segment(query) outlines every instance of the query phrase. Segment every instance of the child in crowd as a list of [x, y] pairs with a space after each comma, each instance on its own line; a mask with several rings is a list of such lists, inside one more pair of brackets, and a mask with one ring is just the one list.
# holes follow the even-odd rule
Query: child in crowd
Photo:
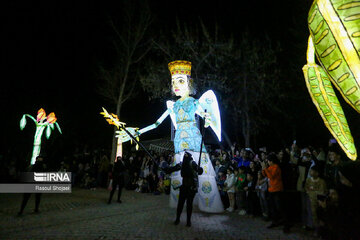
[[165, 192], [165, 188], [164, 181], [162, 177], [160, 177], [158, 181], [157, 187], [155, 191], [154, 192], [155, 195], [160, 195], [160, 194]]
[[246, 178], [247, 182], [247, 186], [244, 187], [244, 190], [246, 194], [246, 213], [252, 217], [256, 215], [256, 206], [258, 201], [255, 189], [256, 184], [254, 180], [254, 175], [253, 177], [252, 173], [247, 173], [247, 177]]
[[225, 185], [229, 200], [230, 206], [230, 207], [226, 209], [227, 211], [232, 212], [234, 211], [235, 203], [235, 197], [234, 199], [235, 191], [235, 178], [234, 171], [232, 167], [229, 167], [227, 170], [227, 177], [225, 181]]
[[141, 176], [136, 183], [137, 187], [135, 190], [137, 192], [141, 192], [141, 187], [143, 183], [143, 179]]
[[236, 181], [235, 185], [236, 187], [236, 204], [239, 210], [239, 215], [245, 215], [246, 213], [245, 208], [245, 204], [246, 198], [244, 188], [246, 185], [246, 176], [245, 172], [246, 168], [243, 166], [241, 166], [238, 170], [236, 176]]
[[229, 207], [229, 203], [226, 190], [224, 184], [225, 184], [226, 176], [223, 171], [219, 171], [217, 176], [216, 178], [217, 184], [219, 191], [222, 202], [225, 208]]

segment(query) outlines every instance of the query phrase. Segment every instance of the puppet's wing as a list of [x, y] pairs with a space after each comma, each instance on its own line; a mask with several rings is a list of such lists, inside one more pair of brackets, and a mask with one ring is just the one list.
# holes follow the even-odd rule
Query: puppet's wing
[[221, 121], [219, 108], [217, 99], [213, 91], [212, 90], [208, 90], [202, 95], [198, 101], [199, 101], [199, 106], [196, 113], [201, 116], [203, 117], [205, 112], [206, 111], [210, 116], [211, 121], [210, 126], [213, 130], [220, 141], [221, 141]]
[[176, 118], [173, 108], [175, 102], [174, 101], [170, 101], [170, 100], [166, 102], [168, 110], [169, 111], [172, 122], [175, 128], [176, 129], [177, 129], [176, 120]]

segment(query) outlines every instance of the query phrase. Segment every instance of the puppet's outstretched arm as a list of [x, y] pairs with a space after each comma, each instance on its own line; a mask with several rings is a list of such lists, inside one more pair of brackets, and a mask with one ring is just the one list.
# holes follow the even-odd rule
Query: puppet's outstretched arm
[[139, 135], [151, 130], [158, 127], [169, 114], [169, 112], [167, 109], [155, 123], [148, 126], [139, 130], [138, 133]]
[[[134, 135], [134, 137], [137, 137], [142, 134], [155, 128], [162, 123], [165, 118], [169, 115], [169, 110], [166, 110], [161, 116], [155, 123], [148, 126], [139, 130], [137, 130], [134, 128], [126, 128], [128, 131]], [[125, 142], [130, 140], [131, 139], [129, 135], [123, 130], [119, 131], [117, 131], [118, 135], [117, 138], [118, 136], [121, 140], [121, 142]]]

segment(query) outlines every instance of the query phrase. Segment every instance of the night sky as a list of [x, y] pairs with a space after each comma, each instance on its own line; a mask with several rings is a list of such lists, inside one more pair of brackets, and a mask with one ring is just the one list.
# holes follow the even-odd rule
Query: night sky
[[[24, 131], [20, 131], [19, 124], [22, 114], [27, 113], [35, 116], [39, 108], [44, 108], [47, 113], [54, 112], [63, 131], [63, 137], [55, 130], [49, 140], [44, 140], [45, 148], [56, 148], [60, 155], [64, 149], [72, 150], [76, 146], [85, 144], [95, 148], [110, 148], [112, 129], [99, 114], [102, 106], [110, 106], [96, 91], [98, 80], [98, 67], [100, 63], [112, 61], [111, 46], [110, 41], [113, 33], [108, 24], [108, 18], [118, 19], [122, 1], [83, 1], [79, 2], [49, 1], [42, 3], [26, 1], [8, 1], [1, 4], [1, 79], [0, 96], [2, 112], [1, 116], [0, 152], [15, 151], [27, 154], [31, 151], [34, 129], [33, 123], [29, 122]], [[168, 33], [175, 27], [177, 19], [190, 25], [200, 19], [210, 28], [217, 21], [222, 31], [238, 37], [246, 29], [258, 36], [266, 33], [275, 41], [281, 44], [282, 50], [279, 60], [282, 68], [289, 69], [289, 62], [293, 61], [299, 64], [298, 71], [289, 72], [288, 81], [295, 81], [302, 75], [301, 66], [306, 63], [305, 52], [299, 52], [297, 44], [306, 44], [302, 47], [306, 49], [307, 32], [306, 22], [307, 10], [311, 4], [311, 0], [297, 0], [219, 1], [155, 1], [148, 1], [153, 17], [151, 28], [154, 33], [162, 31]], [[281, 129], [282, 135], [276, 135], [276, 130], [269, 128], [273, 133], [265, 135], [263, 141], [272, 141], [285, 135], [284, 141], [288, 143], [294, 138], [303, 139], [303, 143], [316, 139], [326, 142], [329, 136], [309, 97], [306, 101], [298, 104], [305, 104], [309, 112], [301, 115], [307, 118], [303, 126], [297, 122], [287, 124], [294, 124], [297, 134], [292, 130]], [[154, 122], [165, 109], [165, 104], [159, 100], [149, 101], [146, 93], [140, 90], [140, 95], [126, 103], [122, 111], [122, 120], [133, 126], [144, 127]], [[170, 120], [166, 120], [158, 130], [144, 135], [143, 139], [147, 139], [169, 135]], [[342, 102], [349, 120], [350, 127], [354, 132], [359, 116]], [[303, 79], [296, 92], [303, 97], [307, 94]], [[312, 126], [311, 130], [302, 131]], [[166, 61], [163, 68], [167, 68]], [[273, 119], [274, 122], [282, 119]]]

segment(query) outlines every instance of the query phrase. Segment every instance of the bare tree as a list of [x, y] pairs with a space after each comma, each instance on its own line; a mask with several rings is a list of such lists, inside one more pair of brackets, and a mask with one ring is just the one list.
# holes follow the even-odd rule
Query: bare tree
[[[119, 116], [120, 120], [122, 106], [127, 100], [135, 95], [135, 87], [140, 74], [138, 66], [151, 48], [151, 40], [146, 35], [151, 22], [151, 14], [148, 8], [142, 4], [141, 8], [136, 2], [131, 2], [124, 5], [119, 13], [121, 17], [118, 21], [114, 20], [110, 20], [109, 22], [114, 34], [112, 42], [115, 53], [115, 58], [113, 66], [109, 67], [100, 66], [99, 70], [100, 74], [101, 83], [98, 87], [98, 92], [116, 106], [115, 114]], [[116, 148], [116, 142], [115, 133], [116, 127], [114, 129], [112, 144], [111, 160], [115, 160]]]
[[226, 99], [227, 106], [231, 108], [236, 120], [235, 125], [237, 131], [241, 132], [243, 137], [245, 146], [250, 147], [250, 138], [258, 133], [260, 128], [268, 125], [267, 115], [274, 112], [281, 113], [281, 109], [277, 106], [282, 97], [280, 92], [279, 73], [279, 69], [277, 65], [277, 51], [280, 51], [279, 47], [274, 47], [268, 37], [260, 39], [254, 38], [245, 32], [237, 44], [238, 52], [234, 52], [229, 74], [230, 77], [228, 83], [231, 87], [231, 91], [237, 93], [237, 96]]

